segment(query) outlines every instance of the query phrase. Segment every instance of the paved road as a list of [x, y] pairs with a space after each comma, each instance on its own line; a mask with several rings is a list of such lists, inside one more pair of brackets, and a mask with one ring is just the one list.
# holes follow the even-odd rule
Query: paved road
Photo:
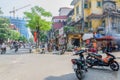
[[15, 53], [15, 49], [11, 49], [7, 48], [7, 53], [6, 51], [7, 55], [13, 54], [24, 54], [29, 53], [29, 49], [27, 48], [19, 48], [17, 52]]
[[[9, 55], [0, 55], [0, 80], [77, 80], [77, 79], [73, 71], [71, 65], [72, 67], [71, 61], [70, 63], [71, 58], [73, 58], [77, 56], [65, 55], [61, 55], [43, 54], [30, 54], [26, 53], [28, 54], [23, 54], [19, 55], [15, 54]], [[86, 73], [85, 78], [84, 76], [83, 80], [120, 80], [120, 71], [116, 72], [111, 71], [109, 68], [101, 68], [101, 67], [99, 68], [89, 69], [88, 73]], [[22, 49], [21, 52], [23, 51]], [[26, 49], [25, 51], [27, 51]]]

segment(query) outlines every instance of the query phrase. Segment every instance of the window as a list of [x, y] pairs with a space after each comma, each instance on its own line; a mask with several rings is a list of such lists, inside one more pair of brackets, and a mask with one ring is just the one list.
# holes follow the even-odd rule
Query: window
[[86, 2], [84, 5], [84, 8], [88, 8], [88, 4]]
[[97, 1], [97, 7], [102, 7], [102, 2], [101, 1]]
[[89, 22], [89, 27], [92, 28], [92, 22]]
[[88, 22], [85, 22], [85, 27], [88, 27]]
[[76, 9], [76, 14], [79, 14], [79, 6], [77, 6]]
[[91, 8], [91, 1], [89, 4], [89, 8]]

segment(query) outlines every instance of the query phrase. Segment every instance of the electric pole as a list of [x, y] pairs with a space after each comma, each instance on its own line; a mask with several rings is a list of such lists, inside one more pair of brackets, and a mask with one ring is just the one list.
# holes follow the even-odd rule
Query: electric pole
[[85, 27], [84, 18], [84, 0], [82, 0], [82, 33], [84, 33], [84, 25]]

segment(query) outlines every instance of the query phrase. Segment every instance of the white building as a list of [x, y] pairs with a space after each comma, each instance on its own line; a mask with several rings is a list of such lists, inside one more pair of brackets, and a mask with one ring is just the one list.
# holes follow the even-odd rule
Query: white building
[[72, 9], [73, 8], [65, 7], [61, 7], [59, 10], [59, 16], [64, 16], [68, 15], [68, 14]]

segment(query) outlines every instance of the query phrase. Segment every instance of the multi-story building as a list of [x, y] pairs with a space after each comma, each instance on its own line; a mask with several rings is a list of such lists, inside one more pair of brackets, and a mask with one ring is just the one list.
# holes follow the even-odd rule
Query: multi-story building
[[52, 29], [49, 33], [49, 38], [50, 38], [56, 42], [53, 43], [57, 44], [61, 44], [59, 45], [65, 44], [61, 42], [64, 42], [63, 39], [62, 35], [63, 37], [64, 35], [63, 27], [66, 25], [66, 21], [68, 17], [67, 16], [68, 13], [70, 12], [71, 8], [65, 7], [61, 7], [59, 10], [59, 15], [57, 16], [53, 16], [52, 20], [53, 24], [52, 25]]
[[17, 30], [18, 28], [18, 30], [22, 36], [26, 37], [28, 39], [31, 37], [30, 32], [26, 26], [26, 22], [25, 19], [21, 18], [15, 18], [9, 17], [10, 23], [16, 27]]
[[51, 33], [55, 35], [52, 36], [54, 36], [56, 44], [60, 44], [62, 41], [61, 40], [61, 36], [63, 36], [63, 32], [62, 34], [60, 30], [62, 30], [62, 29], [66, 24], [67, 16], [54, 16], [52, 20], [53, 24], [52, 29], [53, 32]]
[[[91, 30], [96, 31], [98, 27], [104, 26], [108, 26], [107, 15], [106, 10], [108, 9], [112, 9], [110, 10], [116, 11], [117, 9], [118, 8], [119, 8], [120, 1], [118, 0], [73, 0], [71, 3], [71, 5], [75, 6], [74, 7], [74, 11], [73, 20], [76, 22], [78, 22], [79, 20], [79, 25], [81, 29], [83, 25], [81, 23], [80, 25], [80, 21], [85, 20], [84, 21], [85, 25], [84, 26], [84, 32], [89, 32], [87, 31], [93, 29]], [[112, 13], [112, 17], [113, 19], [113, 15]]]
[[59, 10], [59, 16], [65, 16], [70, 12], [72, 8], [66, 7], [61, 7]]
[[[86, 33], [93, 32], [97, 32], [99, 28], [100, 29], [105, 29], [106, 26], [112, 26], [112, 29], [115, 29], [118, 33], [120, 26], [118, 25], [120, 25], [119, 21], [120, 21], [119, 13], [117, 11], [120, 7], [120, 0], [73, 0], [70, 4], [74, 6], [73, 11], [74, 11], [71, 18], [71, 14], [68, 18], [68, 22], [67, 22], [69, 25], [74, 27], [74, 29], [75, 27], [77, 32], [78, 29], [78, 32], [77, 33], [80, 33], [78, 34], [76, 34], [76, 32], [74, 34], [69, 37], [70, 38], [69, 41], [73, 40], [72, 39], [76, 40], [76, 42], [81, 41], [82, 39], [83, 32]], [[77, 39], [76, 37], [77, 35]], [[79, 39], [78, 37], [79, 35]], [[112, 24], [109, 24], [110, 23]]]

